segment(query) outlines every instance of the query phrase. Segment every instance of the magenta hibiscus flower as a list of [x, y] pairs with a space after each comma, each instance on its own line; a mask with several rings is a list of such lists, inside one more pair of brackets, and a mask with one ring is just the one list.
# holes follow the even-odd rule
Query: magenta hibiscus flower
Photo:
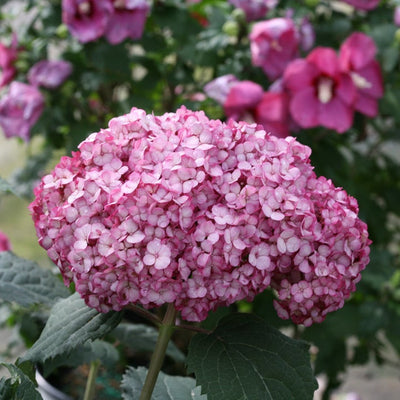
[[377, 7], [380, 1], [381, 0], [341, 0], [355, 7], [356, 8], [363, 10], [371, 10]]
[[290, 95], [290, 102], [289, 107], [292, 118], [300, 127], [309, 128], [321, 125], [342, 133], [349, 129], [353, 122], [354, 111], [353, 106], [356, 96], [356, 88], [350, 75], [340, 70], [339, 60], [334, 50], [326, 47], [318, 47], [309, 54], [306, 59], [298, 59], [289, 64], [284, 73], [284, 84]]
[[238, 121], [239, 120], [244, 120], [250, 122], [254, 122], [254, 114], [255, 108], [260, 101], [263, 95], [263, 88], [259, 85], [250, 81], [241, 81], [231, 87], [225, 102], [224, 105], [224, 109], [226, 116]]
[[11, 250], [11, 247], [9, 239], [1, 230], [0, 232], [0, 252], [4, 251], [8, 251]]
[[234, 6], [243, 10], [246, 15], [247, 22], [263, 18], [265, 17], [268, 11], [276, 6], [278, 0], [229, 0], [229, 3], [233, 4]]
[[357, 91], [356, 100], [354, 106], [356, 110], [370, 117], [375, 117], [378, 113], [378, 106], [377, 99], [383, 96], [383, 82], [380, 65], [375, 59], [376, 51], [376, 47], [372, 38], [360, 32], [355, 32], [344, 41], [340, 49], [339, 58], [340, 66], [343, 71], [349, 72]]
[[288, 63], [297, 57], [298, 53], [299, 40], [299, 36], [294, 23], [290, 18], [276, 18], [261, 22], [255, 24], [250, 34], [252, 61], [254, 65], [262, 68], [269, 79], [273, 80], [281, 76]]
[[285, 137], [289, 135], [289, 120], [290, 120], [288, 104], [288, 97], [286, 93], [282, 92], [275, 92], [269, 91], [262, 94], [261, 101], [257, 104], [255, 112], [255, 120], [263, 126], [266, 131], [278, 137]]
[[10, 46], [6, 46], [2, 43], [0, 43], [0, 88], [5, 86], [12, 81], [16, 73], [16, 69], [14, 63], [17, 58], [17, 52], [18, 54], [17, 45], [17, 39], [15, 35], [13, 35], [12, 42]]
[[117, 44], [121, 42], [126, 38], [137, 39], [142, 36], [148, 12], [150, 7], [147, 0], [109, 0], [113, 8], [113, 12], [110, 17], [105, 33], [107, 40], [112, 44]]
[[108, 25], [110, 14], [114, 11], [110, 0], [62, 0], [62, 17], [63, 23], [67, 25], [72, 35], [76, 37], [79, 41], [84, 43], [95, 40], [103, 35]]
[[225, 102], [232, 86], [236, 85], [240, 81], [232, 74], [228, 74], [216, 78], [208, 83], [204, 87], [204, 91], [207, 96], [213, 99], [221, 105], [223, 105]]

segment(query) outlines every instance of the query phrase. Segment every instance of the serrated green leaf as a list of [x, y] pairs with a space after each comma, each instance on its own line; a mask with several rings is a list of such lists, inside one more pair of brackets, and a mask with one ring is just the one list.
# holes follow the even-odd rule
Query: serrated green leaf
[[209, 334], [198, 334], [192, 338], [187, 359], [188, 371], [195, 373], [197, 383], [202, 387], [203, 392], [207, 394], [209, 400], [242, 400], [249, 399], [272, 400], [305, 400], [313, 398], [313, 394], [318, 385], [313, 375], [310, 363], [309, 346], [306, 342], [294, 340], [284, 335], [278, 330], [270, 326], [263, 320], [252, 314], [234, 314], [223, 318], [213, 333]]
[[36, 389], [35, 385], [21, 369], [12, 364], [5, 363], [1, 363], [1, 365], [7, 368], [11, 374], [11, 378], [4, 380], [0, 381], [0, 394], [8, 396], [9, 397], [0, 397], [9, 400], [43, 400], [42, 397]]
[[59, 355], [48, 361], [42, 366], [42, 372], [44, 377], [46, 377], [52, 373], [55, 369], [61, 366], [68, 367], [76, 367], [85, 364], [89, 364], [93, 361], [100, 360], [102, 365], [109, 367], [114, 367], [119, 358], [119, 354], [116, 348], [110, 343], [100, 340], [94, 340], [96, 341], [86, 343], [75, 348], [66, 356], [63, 354]]
[[48, 270], [43, 269], [33, 262], [19, 257], [11, 252], [0, 252], [0, 297], [4, 300], [17, 303], [23, 306], [28, 306], [39, 303], [51, 305], [58, 299], [68, 296], [68, 290], [57, 277]]
[[[207, 400], [207, 396], [201, 394], [200, 387], [196, 387], [196, 383], [193, 378], [176, 376], [170, 376], [160, 371], [151, 399], [152, 400]], [[134, 368], [130, 366], [124, 375], [121, 385], [123, 400], [139, 400], [140, 395], [147, 373], [147, 369], [143, 367]]]
[[[115, 328], [115, 329], [111, 334], [122, 343], [137, 352], [153, 352], [158, 338], [158, 332], [155, 328], [141, 324], [134, 324], [122, 323]], [[175, 346], [173, 342], [169, 342], [166, 354], [177, 362], [185, 362], [185, 355]]]
[[102, 337], [113, 329], [121, 320], [122, 316], [122, 312], [111, 312], [104, 314], [100, 313], [94, 309], [88, 307], [81, 298], [77, 292], [69, 297], [58, 302], [52, 308], [49, 319], [39, 339], [27, 352], [21, 359], [44, 363], [48, 359], [55, 357], [61, 354], [67, 354], [77, 347], [85, 343]]

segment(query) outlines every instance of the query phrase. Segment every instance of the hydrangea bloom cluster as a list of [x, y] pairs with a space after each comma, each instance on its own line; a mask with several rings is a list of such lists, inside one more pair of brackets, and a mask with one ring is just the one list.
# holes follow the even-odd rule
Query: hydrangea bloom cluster
[[193, 112], [182, 107], [175, 113], [168, 113], [158, 117], [134, 107], [129, 114], [111, 120], [108, 128], [89, 136], [71, 157], [64, 157], [49, 175], [45, 176], [35, 191], [36, 198], [30, 207], [40, 243], [59, 267], [67, 284], [73, 281], [77, 290], [89, 306], [103, 312], [120, 309], [130, 303], [139, 303], [146, 307], [153, 307], [172, 302], [185, 320], [200, 321], [206, 317], [209, 310], [243, 299], [251, 299], [270, 285], [277, 291], [276, 307], [280, 316], [306, 325], [323, 320], [327, 313], [341, 307], [360, 279], [360, 272], [368, 262], [369, 242], [366, 225], [357, 217], [357, 201], [330, 181], [316, 176], [310, 163], [310, 149], [290, 137], [283, 139], [268, 135], [259, 125], [241, 122], [209, 120], [203, 112]]

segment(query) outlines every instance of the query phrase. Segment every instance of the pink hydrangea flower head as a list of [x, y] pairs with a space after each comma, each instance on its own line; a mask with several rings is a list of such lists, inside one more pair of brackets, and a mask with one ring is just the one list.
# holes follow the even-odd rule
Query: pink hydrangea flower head
[[148, 308], [171, 302], [186, 320], [201, 321], [216, 307], [230, 304], [241, 299], [251, 299], [272, 284], [278, 293], [277, 308], [280, 315], [307, 324], [322, 320], [328, 312], [337, 309], [355, 288], [355, 284], [368, 261], [368, 240], [366, 226], [357, 218], [357, 201], [325, 179], [317, 178], [310, 163], [310, 149], [290, 137], [283, 139], [268, 135], [260, 126], [231, 120], [226, 124], [216, 120], [209, 120], [203, 112], [193, 112], [182, 107], [174, 113], [167, 113], [161, 116], [146, 115], [145, 111], [133, 108], [130, 113], [110, 120], [108, 128], [90, 135], [71, 157], [63, 157], [50, 174], [43, 177], [35, 192], [35, 199], [30, 206], [40, 243], [60, 269], [66, 284], [72, 282], [87, 304], [102, 312], [121, 309], [131, 303], [138, 303]]
[[216, 78], [208, 83], [204, 87], [204, 91], [206, 95], [214, 100], [221, 105], [225, 103], [228, 96], [230, 89], [236, 84], [240, 82], [235, 76], [231, 74], [227, 74]]
[[334, 50], [326, 47], [318, 47], [309, 54], [306, 59], [297, 59], [290, 63], [284, 72], [284, 84], [290, 94], [290, 102], [289, 107], [292, 118], [300, 127], [309, 128], [321, 125], [341, 133], [349, 129], [353, 122], [354, 111], [353, 107], [356, 95], [356, 89], [350, 75], [340, 70], [339, 60]]
[[72, 35], [76, 37], [80, 42], [85, 43], [95, 40], [102, 36], [103, 36], [108, 25], [110, 16], [113, 11], [113, 8], [110, 0], [62, 0], [62, 20], [64, 24], [66, 24]]
[[262, 98], [256, 107], [255, 114], [255, 121], [261, 124], [267, 132], [279, 137], [285, 137], [289, 135], [289, 126], [290, 122], [289, 109], [289, 101], [287, 94], [283, 92], [268, 91], [263, 93]]
[[251, 81], [241, 81], [231, 86], [227, 97], [224, 104], [224, 110], [227, 117], [237, 120], [253, 120], [253, 113], [256, 106], [260, 101], [263, 95], [263, 90], [261, 86]]
[[0, 232], [0, 252], [5, 251], [10, 251], [11, 249], [11, 247], [9, 239], [1, 230]]
[[142, 36], [148, 12], [150, 7], [147, 0], [109, 0], [113, 8], [113, 11], [110, 17], [105, 33], [106, 39], [112, 44], [118, 44], [127, 38], [138, 39]]
[[42, 60], [33, 65], [28, 72], [28, 80], [31, 85], [38, 87], [42, 86], [43, 87], [51, 89], [54, 89], [60, 86], [68, 77], [72, 72], [72, 66], [70, 62], [64, 61], [56, 61]]
[[10, 138], [14, 136], [20, 137], [26, 141], [28, 141], [30, 136], [30, 130], [42, 113], [44, 106], [44, 100], [43, 96], [37, 88], [33, 86], [15, 81], [11, 83], [8, 91], [0, 100], [0, 125], [6, 137]]
[[299, 36], [294, 23], [292, 19], [286, 18], [275, 18], [265, 21], [259, 22], [254, 25], [250, 34], [250, 38], [252, 61], [253, 64], [262, 68], [269, 79], [273, 80], [279, 77], [283, 74], [285, 68], [290, 61], [297, 57], [299, 44]]
[[12, 81], [15, 76], [16, 72], [16, 67], [15, 69], [14, 63], [17, 58], [18, 53], [17, 44], [17, 38], [15, 34], [13, 36], [11, 45], [7, 46], [0, 42], [0, 88], [5, 86]]
[[276, 5], [278, 1], [276, 0], [229, 0], [229, 2], [237, 8], [239, 8], [243, 10], [246, 16], [248, 22], [264, 18], [269, 10], [273, 9]]
[[376, 51], [376, 47], [372, 38], [360, 32], [355, 32], [348, 37], [342, 44], [340, 48], [339, 59], [341, 69], [345, 72], [349, 73], [357, 90], [357, 94], [354, 107], [358, 111], [370, 117], [375, 117], [378, 113], [378, 104], [377, 100], [383, 96], [383, 80], [380, 65], [375, 59]]
[[341, 0], [353, 6], [358, 9], [363, 10], [369, 11], [375, 8], [379, 5], [380, 0]]

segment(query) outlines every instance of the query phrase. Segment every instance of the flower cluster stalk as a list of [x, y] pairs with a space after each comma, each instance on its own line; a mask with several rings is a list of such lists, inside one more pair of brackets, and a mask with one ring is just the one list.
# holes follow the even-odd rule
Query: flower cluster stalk
[[159, 328], [159, 334], [155, 348], [151, 359], [149, 368], [141, 394], [140, 400], [150, 400], [160, 371], [165, 357], [167, 347], [170, 339], [175, 328], [176, 311], [173, 304], [168, 304], [168, 306], [164, 317], [162, 323]]

